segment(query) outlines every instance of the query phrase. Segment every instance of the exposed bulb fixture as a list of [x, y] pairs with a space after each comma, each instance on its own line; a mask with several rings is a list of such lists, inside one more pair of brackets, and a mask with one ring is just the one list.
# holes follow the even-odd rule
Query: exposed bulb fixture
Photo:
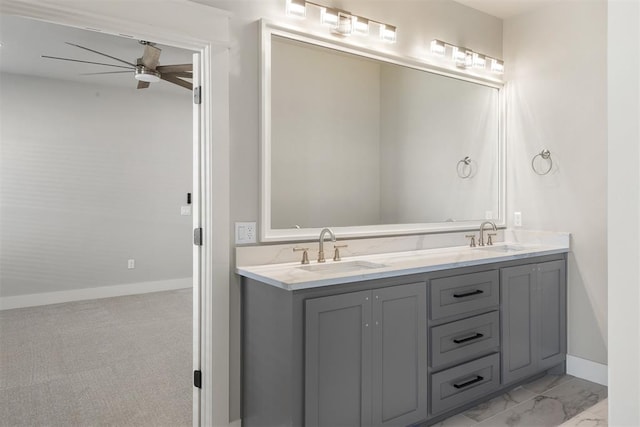
[[337, 9], [322, 7], [321, 10], [321, 24], [337, 27], [339, 18], [338, 17], [339, 12]]
[[452, 57], [457, 67], [466, 68], [468, 61], [467, 57], [473, 53], [464, 48], [454, 46], [452, 52]]
[[487, 63], [486, 59], [486, 55], [481, 54], [473, 52], [473, 68], [484, 69], [486, 68], [486, 63]]
[[391, 25], [385, 24], [380, 24], [380, 36], [381, 40], [382, 40], [389, 43], [395, 43], [397, 39], [397, 31], [396, 27]]
[[151, 83], [155, 83], [160, 81], [160, 73], [155, 70], [149, 69], [142, 65], [138, 65], [135, 69], [135, 73], [134, 76], [136, 80]]
[[432, 56], [442, 58], [446, 57], [447, 48], [451, 48], [451, 59], [458, 68], [468, 69], [487, 70], [500, 74], [504, 73], [504, 61], [499, 59], [493, 58], [481, 53], [475, 52], [466, 48], [450, 44], [437, 39], [433, 39], [430, 44], [430, 51]]
[[504, 62], [501, 60], [492, 58], [491, 61], [491, 71], [502, 74], [503, 72], [504, 74]]
[[286, 0], [286, 15], [299, 18], [306, 18], [307, 8], [310, 5], [320, 9], [320, 20], [321, 24], [331, 27], [331, 32], [343, 36], [348, 36], [354, 34], [367, 37], [370, 33], [371, 24], [377, 25], [380, 30], [378, 35], [381, 40], [390, 43], [395, 43], [397, 39], [397, 29], [395, 26], [352, 14], [349, 12], [335, 8], [325, 6], [311, 1], [301, 0]]
[[306, 18], [306, 5], [304, 0], [286, 0], [286, 14], [290, 16], [301, 18]]
[[365, 18], [357, 16], [353, 16], [353, 31], [355, 34], [364, 35], [368, 35], [369, 33], [369, 20]]
[[442, 41], [435, 39], [431, 41], [431, 52], [433, 55], [442, 57], [445, 55], [446, 49], [446, 44]]

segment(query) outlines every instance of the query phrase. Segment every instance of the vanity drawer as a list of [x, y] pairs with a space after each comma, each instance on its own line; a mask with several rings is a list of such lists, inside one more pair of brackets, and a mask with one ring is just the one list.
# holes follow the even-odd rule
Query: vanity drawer
[[467, 403], [483, 396], [499, 388], [500, 383], [499, 376], [499, 354], [497, 353], [443, 371], [432, 375], [431, 388], [431, 413], [434, 415]]
[[486, 352], [499, 346], [500, 342], [499, 325], [499, 311], [494, 311], [489, 313], [461, 320], [431, 328], [431, 350], [432, 354], [431, 365], [434, 369], [445, 364], [450, 364], [462, 360], [472, 358], [482, 352]]
[[454, 276], [431, 280], [431, 308], [430, 313], [431, 319], [437, 319], [462, 314], [476, 310], [498, 306], [499, 302], [499, 274], [498, 270], [492, 270], [483, 272]]

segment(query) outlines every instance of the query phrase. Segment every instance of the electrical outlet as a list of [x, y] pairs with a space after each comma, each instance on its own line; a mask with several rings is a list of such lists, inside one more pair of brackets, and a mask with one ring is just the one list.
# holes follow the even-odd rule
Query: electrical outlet
[[520, 212], [514, 212], [514, 226], [519, 227], [523, 226], [522, 225], [522, 213]]
[[184, 216], [190, 216], [192, 212], [191, 205], [183, 205], [185, 206], [181, 206], [181, 215]]
[[235, 244], [245, 244], [256, 243], [256, 222], [235, 222]]
[[135, 267], [135, 259], [129, 259], [127, 265], [128, 269], [134, 269]]

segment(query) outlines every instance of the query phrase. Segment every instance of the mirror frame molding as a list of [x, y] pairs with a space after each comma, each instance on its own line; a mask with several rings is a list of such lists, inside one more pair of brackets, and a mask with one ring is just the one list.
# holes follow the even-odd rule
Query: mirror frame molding
[[[347, 43], [337, 37], [315, 34], [300, 28], [281, 25], [262, 19], [260, 23], [260, 153], [260, 184], [259, 189], [260, 203], [259, 229], [260, 233], [260, 242], [304, 241], [317, 239], [322, 228], [278, 229], [271, 228], [271, 61], [271, 39], [273, 35], [290, 39], [415, 69], [499, 89], [498, 155], [498, 210], [499, 218], [493, 220], [499, 228], [506, 228], [506, 181], [505, 104], [504, 83], [499, 80], [433, 65], [427, 62], [386, 52], [378, 51]], [[341, 238], [381, 237], [385, 236], [452, 232], [477, 229], [483, 220], [451, 222], [402, 224], [386, 224], [359, 226], [336, 227], [326, 224]]]

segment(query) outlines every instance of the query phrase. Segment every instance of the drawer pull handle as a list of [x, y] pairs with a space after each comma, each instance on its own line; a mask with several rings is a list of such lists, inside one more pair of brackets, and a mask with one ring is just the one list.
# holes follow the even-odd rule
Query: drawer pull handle
[[475, 333], [477, 334], [463, 338], [457, 339], [453, 339], [453, 342], [457, 344], [463, 343], [469, 341], [484, 337], [485, 336], [481, 333]]
[[466, 297], [480, 294], [484, 293], [483, 290], [478, 289], [476, 290], [460, 294], [453, 294], [453, 297], [456, 298], [462, 298]]
[[469, 380], [460, 384], [453, 384], [453, 385], [456, 389], [460, 389], [466, 387], [483, 380], [485, 378], [484, 377], [477, 375], [476, 378]]

